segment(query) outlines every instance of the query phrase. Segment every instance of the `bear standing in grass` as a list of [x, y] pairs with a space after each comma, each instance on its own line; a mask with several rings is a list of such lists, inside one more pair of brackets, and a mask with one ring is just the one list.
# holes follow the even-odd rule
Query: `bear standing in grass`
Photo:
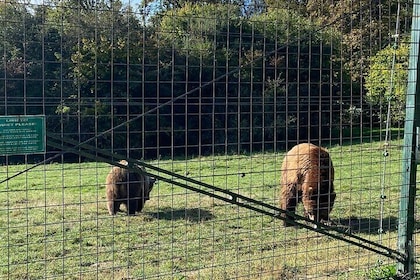
[[[106, 187], [107, 207], [110, 215], [115, 215], [119, 210], [121, 204], [125, 204], [127, 209], [127, 213], [131, 215], [141, 211], [146, 201], [149, 200], [149, 194], [153, 187], [155, 179], [144, 174], [141, 173], [145, 171], [144, 168], [137, 165], [134, 165], [133, 169], [128, 169], [117, 166], [113, 166], [106, 178]], [[122, 165], [128, 166], [128, 162], [122, 159], [119, 163]], [[138, 171], [134, 169], [140, 169]]]
[[[329, 221], [329, 215], [332, 209], [336, 195], [334, 191], [333, 181], [334, 179], [334, 168], [329, 154], [327, 150], [312, 144], [304, 143], [295, 146], [288, 152], [284, 158], [282, 165], [281, 192], [280, 204], [281, 209], [294, 213], [298, 202], [302, 202], [303, 204], [306, 217], [313, 221], [320, 222], [325, 222]], [[282, 212], [281, 216], [290, 220], [295, 220], [292, 216]], [[294, 225], [285, 219], [283, 222], [285, 226]]]

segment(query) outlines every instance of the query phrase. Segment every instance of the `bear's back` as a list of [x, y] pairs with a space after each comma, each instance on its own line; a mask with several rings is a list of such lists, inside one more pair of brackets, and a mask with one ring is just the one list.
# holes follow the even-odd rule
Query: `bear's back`
[[301, 181], [309, 171], [314, 170], [321, 177], [315, 180], [334, 180], [334, 170], [330, 156], [327, 150], [323, 148], [310, 143], [302, 143], [295, 146], [290, 150], [287, 153], [284, 158], [282, 165], [282, 179], [283, 183], [294, 181]]

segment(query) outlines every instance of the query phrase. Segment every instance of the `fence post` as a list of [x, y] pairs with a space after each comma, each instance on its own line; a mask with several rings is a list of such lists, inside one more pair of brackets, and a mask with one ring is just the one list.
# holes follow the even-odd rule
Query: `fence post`
[[399, 219], [398, 226], [398, 251], [405, 256], [404, 261], [398, 262], [398, 274], [404, 279], [413, 279], [414, 273], [415, 261], [413, 236], [415, 219], [414, 216], [414, 211], [416, 191], [417, 152], [417, 128], [419, 125], [420, 115], [418, 110], [420, 94], [420, 75], [419, 54], [420, 32], [420, 0], [414, 0], [411, 35], [407, 91], [406, 102], [406, 111], [404, 131], [404, 140], [402, 166], [402, 182], [400, 194]]

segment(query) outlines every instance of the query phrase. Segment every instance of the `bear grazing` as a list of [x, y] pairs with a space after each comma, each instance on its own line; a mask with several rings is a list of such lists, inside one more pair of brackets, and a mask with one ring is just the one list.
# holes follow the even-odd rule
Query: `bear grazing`
[[[324, 222], [329, 221], [329, 215], [332, 209], [336, 195], [334, 191], [333, 181], [334, 179], [334, 168], [329, 154], [327, 150], [312, 144], [306, 143], [295, 145], [285, 156], [282, 165], [281, 192], [280, 204], [281, 209], [294, 213], [298, 202], [302, 202], [304, 207], [305, 216], [313, 221], [320, 222]], [[281, 216], [290, 220], [294, 220], [293, 216], [282, 212]], [[293, 224], [285, 220], [283, 222], [285, 226], [289, 226]]]
[[[155, 179], [146, 175], [141, 173], [141, 171], [145, 172], [144, 168], [134, 164], [134, 169], [140, 169], [138, 172], [117, 166], [113, 166], [106, 178], [106, 187], [107, 207], [110, 215], [115, 215], [119, 209], [121, 204], [125, 204], [127, 209], [127, 214], [134, 214], [141, 211], [146, 201], [149, 200], [149, 194], [153, 187]], [[128, 167], [128, 162], [122, 159], [119, 163]]]

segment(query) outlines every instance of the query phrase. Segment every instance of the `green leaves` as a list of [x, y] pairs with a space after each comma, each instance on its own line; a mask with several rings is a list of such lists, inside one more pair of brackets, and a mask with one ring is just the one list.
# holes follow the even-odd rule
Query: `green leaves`
[[209, 58], [216, 49], [220, 49], [220, 44], [225, 45], [229, 39], [221, 40], [221, 36], [227, 36], [227, 32], [235, 32], [237, 28], [241, 23], [240, 14], [240, 9], [238, 6], [223, 4], [196, 4], [186, 3], [182, 8], [165, 11], [160, 18], [158, 29], [161, 33], [159, 37], [163, 44], [173, 47], [178, 53], [191, 56]]
[[[390, 45], [380, 51], [375, 55], [370, 58], [370, 65], [365, 80], [365, 87], [367, 91], [366, 96], [366, 101], [370, 103], [374, 106], [383, 106], [391, 102], [391, 118], [393, 123], [398, 123], [404, 121], [405, 96], [407, 83], [408, 71], [409, 45], [407, 41], [403, 40], [398, 46]], [[378, 112], [378, 113], [384, 122], [386, 112]]]

